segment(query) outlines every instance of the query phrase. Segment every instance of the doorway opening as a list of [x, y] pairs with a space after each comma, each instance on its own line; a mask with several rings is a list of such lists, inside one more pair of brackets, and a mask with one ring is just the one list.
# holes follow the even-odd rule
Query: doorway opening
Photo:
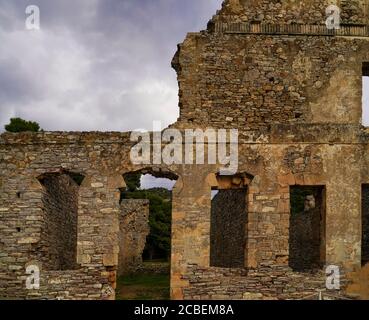
[[37, 251], [45, 269], [50, 271], [73, 270], [78, 268], [77, 261], [77, 244], [78, 202], [79, 188], [84, 178], [82, 175], [63, 171], [59, 173], [50, 173], [42, 175], [38, 179], [43, 187], [42, 197], [43, 209], [43, 221], [44, 225], [42, 229], [41, 240]]
[[125, 174], [124, 178], [127, 188], [121, 192], [120, 237], [120, 250], [118, 262], [118, 276], [117, 299], [138, 299], [157, 300], [170, 299], [170, 269], [171, 247], [172, 201], [172, 190], [177, 180], [177, 176], [169, 172], [148, 169]]

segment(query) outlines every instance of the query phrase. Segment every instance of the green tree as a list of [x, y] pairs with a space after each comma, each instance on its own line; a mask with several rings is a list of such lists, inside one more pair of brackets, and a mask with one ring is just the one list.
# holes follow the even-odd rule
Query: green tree
[[141, 186], [140, 179], [141, 181], [141, 173], [129, 173], [124, 175], [124, 179], [126, 183], [127, 187], [127, 191], [132, 192], [137, 191]]
[[145, 250], [150, 259], [152, 259], [154, 255], [157, 256], [168, 259], [170, 257], [171, 243], [171, 214], [172, 208], [171, 193], [167, 190], [164, 191], [159, 188], [153, 188], [155, 189], [143, 190], [139, 190], [132, 192], [123, 192], [122, 198], [129, 199], [148, 199], [150, 202], [150, 212], [149, 219], [150, 233], [147, 238]]
[[27, 121], [23, 119], [19, 118], [12, 118], [11, 117], [9, 125], [5, 125], [5, 129], [7, 132], [11, 132], [15, 133], [20, 132], [38, 132], [40, 131], [40, 127], [38, 123], [37, 122]]
[[146, 247], [149, 253], [151, 260], [152, 258], [152, 253], [156, 251], [157, 252], [161, 252], [168, 259], [170, 255], [171, 245], [171, 202], [167, 202], [162, 198], [156, 194], [152, 194], [148, 197], [150, 201], [150, 214], [149, 218], [150, 232], [149, 236], [147, 238], [147, 245]]

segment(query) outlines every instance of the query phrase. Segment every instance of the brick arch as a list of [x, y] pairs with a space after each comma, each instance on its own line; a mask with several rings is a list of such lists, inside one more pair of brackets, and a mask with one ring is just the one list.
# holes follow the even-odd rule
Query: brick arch
[[165, 166], [139, 166], [141, 167], [136, 167], [130, 170], [126, 170], [120, 174], [123, 175], [123, 176], [130, 173], [135, 173], [150, 174], [155, 177], [160, 178], [167, 178], [171, 180], [176, 180], [178, 179], [180, 175], [177, 171]]

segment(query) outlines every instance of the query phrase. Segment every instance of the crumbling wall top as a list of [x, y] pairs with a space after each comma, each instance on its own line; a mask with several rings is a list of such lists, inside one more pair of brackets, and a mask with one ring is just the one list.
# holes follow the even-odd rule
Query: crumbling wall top
[[225, 0], [220, 11], [219, 10], [210, 23], [221, 22], [261, 22], [275, 24], [324, 24], [326, 20], [326, 10], [330, 4], [337, 5], [341, 10], [341, 15], [342, 23], [347, 24], [369, 24], [369, 0], [305, 0], [303, 1], [289, 0]]
[[11, 133], [6, 132], [1, 134], [0, 135], [0, 145], [14, 144], [18, 144], [22, 145], [27, 144], [46, 144], [44, 143], [53, 144], [83, 144], [100, 143], [105, 144], [118, 143], [128, 145], [130, 145], [130, 132], [41, 132], [35, 133], [31, 132]]

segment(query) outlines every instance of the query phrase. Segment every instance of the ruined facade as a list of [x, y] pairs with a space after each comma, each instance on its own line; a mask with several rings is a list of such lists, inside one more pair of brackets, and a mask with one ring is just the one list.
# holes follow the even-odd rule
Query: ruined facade
[[[180, 104], [180, 118], [173, 128], [230, 128], [239, 130], [239, 169], [237, 175], [223, 180], [218, 174], [220, 165], [158, 165], [147, 169], [176, 175], [178, 179], [173, 191], [171, 279], [171, 295], [174, 299], [301, 299], [325, 288], [326, 280], [324, 273], [326, 264], [339, 266], [343, 275], [359, 268], [368, 256], [367, 192], [362, 192], [364, 186], [369, 184], [369, 133], [361, 126], [362, 108], [362, 75], [369, 75], [369, 32], [368, 1], [334, 1], [342, 8], [340, 30], [327, 30], [325, 9], [332, 2], [323, 0], [281, 1], [225, 0], [221, 9], [210, 21], [206, 30], [199, 33], [190, 33], [179, 47], [172, 64], [178, 75]], [[0, 142], [0, 297], [67, 299], [113, 299], [120, 251], [119, 238], [120, 190], [126, 186], [122, 174], [148, 168], [131, 163], [129, 154], [132, 144], [129, 133], [45, 133], [2, 134]], [[77, 173], [85, 177], [78, 189], [71, 186], [68, 195], [77, 189], [77, 214], [76, 267], [67, 269], [57, 262], [53, 268], [42, 267], [40, 289], [28, 291], [25, 286], [25, 266], [31, 262], [42, 263], [47, 257], [43, 244], [47, 230], [47, 203], [43, 198], [45, 188], [39, 177], [64, 173]], [[247, 190], [242, 209], [246, 216], [241, 219], [243, 227], [234, 229], [243, 246], [243, 262], [212, 263], [228, 257], [217, 257], [212, 234], [212, 190], [227, 190], [232, 198], [241, 189]], [[320, 216], [316, 224], [311, 217], [312, 235], [311, 255], [317, 263], [303, 262], [303, 270], [297, 270], [290, 264], [291, 248], [296, 230], [291, 213], [291, 192], [294, 187], [320, 187], [322, 197], [318, 200]], [[233, 212], [227, 212], [227, 216], [218, 218], [231, 220]], [[338, 294], [345, 295], [345, 288], [343, 284]]]

